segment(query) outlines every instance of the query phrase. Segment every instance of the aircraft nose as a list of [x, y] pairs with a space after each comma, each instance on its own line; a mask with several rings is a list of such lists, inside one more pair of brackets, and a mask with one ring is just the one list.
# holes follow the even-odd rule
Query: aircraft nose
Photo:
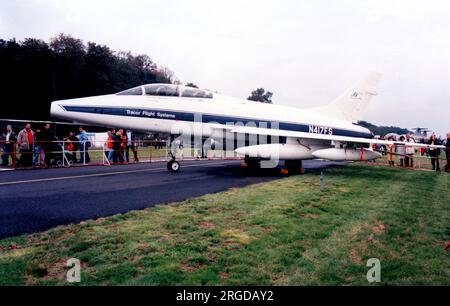
[[55, 101], [51, 103], [50, 114], [51, 117], [60, 118], [64, 111], [63, 107], [61, 106], [59, 101]]

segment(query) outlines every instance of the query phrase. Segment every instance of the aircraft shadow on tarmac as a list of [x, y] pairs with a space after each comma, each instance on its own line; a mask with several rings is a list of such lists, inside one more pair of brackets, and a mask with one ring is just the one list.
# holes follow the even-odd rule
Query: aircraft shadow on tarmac
[[[228, 165], [224, 167], [218, 168], [211, 168], [206, 171], [206, 174], [210, 175], [219, 176], [247, 177], [252, 177], [281, 178], [292, 175], [298, 175], [301, 173], [282, 173], [283, 168], [282, 163], [276, 167], [272, 168], [268, 168], [250, 169], [238, 165], [232, 164], [234, 165]], [[307, 173], [312, 173], [317, 172], [333, 167], [337, 167], [344, 166], [346, 163], [336, 162], [328, 162], [310, 161], [305, 165], [304, 172]]]

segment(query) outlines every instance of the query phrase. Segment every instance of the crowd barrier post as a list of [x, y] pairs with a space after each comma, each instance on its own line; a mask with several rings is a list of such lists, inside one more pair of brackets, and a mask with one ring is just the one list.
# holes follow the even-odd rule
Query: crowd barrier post
[[[62, 146], [62, 150], [63, 156], [62, 160], [63, 159], [62, 163], [63, 165], [61, 166], [65, 167], [66, 165], [66, 143], [63, 139]], [[69, 161], [67, 161], [67, 165], [70, 166]]]
[[152, 143], [150, 142], [148, 146], [149, 154], [150, 162], [153, 162], [153, 156], [152, 147]]
[[62, 151], [63, 155], [62, 164], [64, 168], [65, 166], [65, 162], [69, 168], [70, 166], [70, 162], [67, 157], [66, 154], [65, 145], [65, 141], [63, 141], [62, 144]]
[[17, 147], [16, 149], [17, 144], [14, 142], [13, 141], [14, 146], [13, 147], [13, 167], [15, 171], [17, 168]]
[[102, 147], [102, 153], [103, 165], [105, 165], [105, 164], [109, 166], [110, 164], [110, 162], [107, 155], [106, 154], [106, 150], [105, 148], [107, 144], [103, 144]]
[[62, 156], [63, 154], [62, 162], [62, 166], [65, 167], [65, 158], [66, 160], [65, 151], [65, 141], [62, 141]]
[[83, 164], [85, 167], [86, 163], [86, 142], [84, 141], [79, 144], [83, 144]]

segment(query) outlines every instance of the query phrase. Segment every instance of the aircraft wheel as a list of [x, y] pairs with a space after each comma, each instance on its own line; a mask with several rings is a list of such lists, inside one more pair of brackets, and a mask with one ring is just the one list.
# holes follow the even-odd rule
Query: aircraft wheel
[[251, 158], [247, 156], [245, 158], [245, 162], [247, 166], [247, 169], [251, 170], [255, 170], [260, 169], [261, 165], [259, 160], [255, 158]]
[[285, 160], [284, 166], [287, 171], [291, 174], [296, 174], [301, 173], [302, 165], [302, 161], [300, 160]]
[[175, 161], [169, 161], [167, 165], [168, 170], [172, 172], [178, 172], [180, 168], [180, 166], [179, 162]]

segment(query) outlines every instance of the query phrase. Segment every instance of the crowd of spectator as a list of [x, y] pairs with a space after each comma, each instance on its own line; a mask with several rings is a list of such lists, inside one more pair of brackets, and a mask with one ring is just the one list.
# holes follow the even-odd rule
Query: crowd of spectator
[[[395, 166], [394, 155], [399, 157], [399, 167], [414, 168], [414, 157], [417, 150], [412, 146], [408, 146], [408, 143], [414, 143], [415, 141], [408, 132], [405, 137], [403, 134], [397, 140], [395, 136], [389, 136], [387, 140], [394, 141], [405, 142], [405, 145], [396, 145], [392, 144], [387, 146], [374, 145], [374, 150], [380, 151], [385, 154], [389, 154], [388, 161], [390, 166]], [[435, 133], [432, 133], [430, 137], [422, 142], [431, 145], [445, 145], [445, 150], [447, 162], [445, 166], [445, 171], [450, 173], [450, 133], [447, 134], [447, 139], [445, 140], [436, 137]], [[428, 148], [423, 147], [419, 149], [420, 155], [429, 157], [431, 162], [432, 169], [436, 171], [440, 171], [439, 157], [441, 153], [441, 149], [432, 147]]]
[[132, 131], [128, 130], [119, 129], [117, 130], [113, 129], [107, 131], [107, 140], [105, 148], [107, 160], [111, 163], [126, 163], [130, 162], [130, 150], [133, 154], [134, 162], [139, 162], [137, 146], [136, 145], [136, 140]]
[[[33, 130], [28, 122], [21, 131], [16, 135], [11, 125], [6, 125], [6, 132], [1, 135], [0, 142], [2, 153], [2, 161], [1, 166], [7, 166], [12, 164], [18, 167], [31, 167], [36, 165], [46, 167], [56, 163], [61, 163], [65, 157], [68, 162], [86, 164], [90, 162], [89, 149], [91, 145], [88, 134], [81, 125], [78, 130], [78, 136], [73, 130], [60, 141], [53, 132], [50, 124], [46, 124]], [[130, 163], [130, 150], [133, 155], [134, 162], [139, 162], [137, 140], [133, 132], [129, 130], [117, 129], [107, 130], [107, 139], [104, 145], [105, 158], [111, 163], [118, 164]], [[374, 144], [373, 149], [389, 156], [388, 161], [390, 166], [395, 166], [394, 156], [399, 156], [399, 167], [414, 168], [415, 148], [407, 144], [415, 142], [408, 132], [405, 136], [401, 135], [397, 140], [395, 136], [390, 136], [387, 140], [403, 142], [406, 144], [392, 144], [387, 146]], [[450, 173], [450, 132], [445, 140], [438, 138], [434, 133], [424, 142], [430, 145], [446, 145], [445, 151], [447, 162], [445, 166], [445, 171]], [[440, 148], [421, 148], [419, 152], [422, 156], [425, 155], [430, 158], [433, 170], [440, 171], [439, 157], [441, 152]], [[155, 149], [162, 145], [158, 141], [154, 143]], [[17, 160], [16, 156], [20, 156]]]
[[[13, 131], [11, 124], [6, 126], [6, 132], [0, 135], [0, 145], [2, 152], [2, 161], [1, 166], [31, 167], [35, 166], [46, 167], [63, 163], [63, 159], [70, 163], [78, 163], [85, 164], [90, 163], [91, 159], [89, 153], [89, 149], [92, 145], [88, 134], [82, 126], [79, 127], [78, 134], [72, 131], [61, 139], [58, 139], [48, 123], [37, 127], [33, 130], [30, 123], [27, 123], [21, 131], [17, 134]], [[134, 134], [129, 130], [117, 129], [119, 130], [112, 129], [107, 132], [108, 137], [106, 141], [103, 145], [105, 150], [105, 156], [110, 163], [120, 163], [122, 164], [130, 162], [130, 150], [132, 154], [134, 162], [138, 162], [138, 148]]]

